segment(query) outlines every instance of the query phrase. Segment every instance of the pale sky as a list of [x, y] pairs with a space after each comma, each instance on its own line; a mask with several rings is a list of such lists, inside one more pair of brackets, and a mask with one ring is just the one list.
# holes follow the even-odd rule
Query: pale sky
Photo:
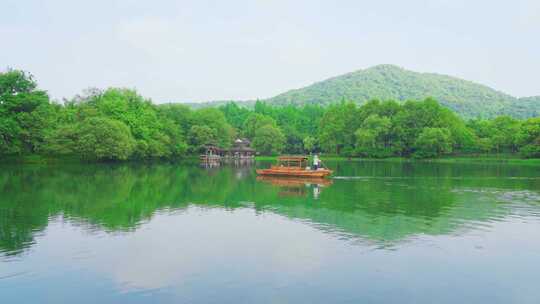
[[266, 98], [334, 76], [379, 64], [395, 64], [411, 70], [447, 74], [478, 82], [516, 96], [540, 95], [540, 0], [435, 0], [321, 1], [316, 0], [174, 1], [97, 0], [87, 1], [59, 0], [0, 0], [0, 71], [9, 67], [30, 71], [37, 79], [41, 88], [48, 90], [53, 98], [71, 97], [89, 87], [105, 88], [111, 86], [135, 88], [143, 95], [158, 103], [236, 99]]

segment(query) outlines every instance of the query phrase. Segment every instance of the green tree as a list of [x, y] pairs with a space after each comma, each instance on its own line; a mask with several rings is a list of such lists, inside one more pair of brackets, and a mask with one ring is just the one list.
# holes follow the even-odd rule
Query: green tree
[[286, 142], [285, 140], [284, 152], [291, 154], [299, 154], [303, 152], [303, 141], [302, 136], [298, 130], [294, 126], [290, 125], [286, 125], [280, 128], [285, 136]]
[[360, 129], [355, 132], [356, 142], [356, 152], [365, 156], [374, 157], [387, 157], [392, 155], [392, 151], [390, 145], [390, 138], [392, 125], [391, 120], [387, 117], [381, 117], [376, 114], [372, 114], [364, 120]]
[[196, 125], [192, 126], [189, 132], [189, 143], [192, 148], [192, 152], [200, 152], [202, 148], [206, 145], [217, 145], [217, 131], [209, 126], [204, 126]]
[[252, 146], [259, 152], [267, 155], [280, 153], [282, 151], [285, 144], [285, 137], [279, 128], [275, 127], [271, 125], [265, 125], [256, 131], [255, 136], [252, 142]]
[[96, 90], [91, 90], [82, 96], [77, 96], [72, 100], [68, 101], [67, 106], [73, 108], [74, 115], [69, 119], [82, 122], [89, 118], [96, 117], [104, 117], [121, 122], [128, 126], [132, 135], [136, 142], [133, 154], [133, 158], [151, 158], [179, 156], [185, 148], [186, 144], [184, 138], [184, 130], [179, 127], [171, 128], [176, 122], [178, 111], [173, 114], [173, 110], [168, 112], [165, 110], [160, 111], [149, 99], [145, 99], [133, 90], [117, 88], [110, 88], [104, 91]]
[[36, 153], [44, 139], [45, 133], [50, 124], [51, 116], [53, 113], [50, 108], [49, 98], [46, 92], [37, 89], [37, 84], [31, 74], [18, 70], [9, 70], [0, 74], [0, 154], [9, 154]]
[[491, 140], [495, 150], [498, 152], [502, 152], [506, 151], [511, 152], [517, 152], [517, 143], [515, 137], [519, 132], [520, 128], [520, 123], [519, 121], [508, 116], [499, 116], [491, 121], [490, 126], [492, 130], [491, 135]]
[[251, 113], [247, 108], [239, 107], [237, 103], [233, 102], [230, 102], [225, 105], [219, 107], [219, 109], [225, 116], [227, 122], [237, 129], [242, 129], [246, 120]]
[[336, 154], [340, 154], [341, 149], [346, 148], [349, 150], [354, 147], [354, 132], [358, 129], [359, 123], [356, 116], [357, 112], [357, 109], [354, 103], [342, 101], [341, 103], [329, 106], [323, 116], [320, 122], [320, 134], [319, 139], [321, 147], [328, 152], [335, 152]]
[[257, 113], [251, 113], [248, 117], [244, 124], [243, 134], [250, 139], [254, 139], [258, 130], [265, 126], [278, 127], [274, 119], [266, 115]]
[[62, 124], [58, 126], [51, 132], [45, 137], [45, 142], [42, 149], [42, 152], [53, 155], [76, 155], [78, 148], [78, 143], [80, 136], [80, 129], [79, 124], [72, 123], [70, 124]]
[[473, 134], [466, 127], [465, 123], [451, 111], [443, 107], [435, 100], [430, 97], [422, 101], [408, 101], [403, 104], [402, 109], [391, 119], [397, 135], [395, 146], [401, 146], [401, 155], [408, 155], [414, 151], [416, 141], [420, 134], [426, 128], [444, 128], [450, 131], [450, 139], [454, 147], [459, 149], [470, 145], [473, 138]]
[[480, 152], [487, 153], [488, 153], [493, 150], [493, 144], [490, 138], [476, 138], [475, 142], [476, 150]]
[[165, 136], [161, 140], [166, 143], [167, 156], [172, 156], [179, 157], [184, 156], [187, 150], [188, 146], [186, 141], [186, 137], [184, 134], [184, 130], [181, 128], [171, 120], [163, 120], [162, 125], [162, 129]]
[[79, 138], [76, 149], [82, 157], [92, 160], [94, 159], [101, 160], [124, 160], [128, 159], [133, 151], [135, 143], [128, 127], [122, 122], [106, 118], [95, 117], [87, 120], [82, 123], [78, 131]]
[[452, 147], [451, 134], [449, 130], [445, 128], [431, 128], [427, 127], [422, 130], [415, 143], [415, 148], [414, 157], [421, 158], [429, 158], [438, 156], [452, 152]]
[[531, 118], [523, 122], [521, 126], [520, 130], [516, 137], [516, 142], [519, 146], [519, 150], [522, 156], [528, 158], [540, 157], [540, 116], [535, 118]]
[[182, 104], [164, 104], [156, 106], [161, 118], [164, 117], [172, 122], [179, 130], [181, 132], [186, 135], [193, 123], [194, 118], [194, 114], [190, 107]]
[[315, 148], [317, 143], [315, 138], [310, 136], [308, 136], [303, 139], [303, 146], [305, 151], [309, 153], [313, 152]]
[[206, 108], [195, 111], [193, 123], [200, 126], [207, 126], [212, 129], [216, 131], [216, 144], [222, 148], [226, 148], [230, 146], [234, 138], [235, 134], [233, 127], [228, 123], [223, 113], [217, 109], [213, 108]]

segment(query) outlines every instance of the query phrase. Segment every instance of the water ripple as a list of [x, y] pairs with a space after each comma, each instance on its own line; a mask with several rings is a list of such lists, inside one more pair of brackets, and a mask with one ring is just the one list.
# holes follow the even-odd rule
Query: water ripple
[[22, 272], [18, 272], [5, 275], [1, 276], [0, 277], [0, 281], [2, 281], [19, 277], [30, 274], [30, 272], [24, 271], [20, 271]]

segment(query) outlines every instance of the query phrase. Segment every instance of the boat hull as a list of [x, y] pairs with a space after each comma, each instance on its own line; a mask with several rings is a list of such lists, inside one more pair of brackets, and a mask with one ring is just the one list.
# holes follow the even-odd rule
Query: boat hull
[[312, 177], [321, 178], [331, 175], [332, 171], [327, 169], [313, 170], [298, 169], [278, 168], [272, 168], [270, 169], [260, 169], [256, 170], [258, 175], [267, 176], [278, 176], [301, 177]]

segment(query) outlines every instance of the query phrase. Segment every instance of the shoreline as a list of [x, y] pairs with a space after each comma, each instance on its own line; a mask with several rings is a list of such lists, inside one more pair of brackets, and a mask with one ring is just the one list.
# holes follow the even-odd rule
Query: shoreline
[[[392, 162], [415, 163], [473, 163], [519, 164], [540, 166], [540, 158], [530, 158], [528, 159], [510, 155], [487, 155], [479, 156], [469, 155], [451, 156], [427, 159], [421, 159], [401, 157], [380, 158], [346, 157], [330, 155], [326, 156], [321, 153], [320, 158], [324, 161], [339, 161], [362, 162], [362, 161], [369, 162]], [[277, 156], [257, 156], [255, 160], [266, 161], [273, 161], [277, 160]]]
[[[415, 163], [445, 163], [449, 164], [456, 163], [514, 164], [540, 166], [540, 158], [520, 158], [516, 155], [507, 154], [495, 155], [460, 155], [426, 159], [421, 159], [401, 157], [379, 158], [348, 157], [320, 154], [321, 160], [326, 161], [375, 162], [392, 162]], [[120, 164], [163, 163], [167, 162], [172, 163], [196, 163], [200, 160], [198, 155], [189, 155], [181, 157], [171, 158], [163, 158], [137, 159], [121, 161], [101, 161], [85, 160], [75, 156], [64, 156], [60, 157], [54, 156], [32, 155], [24, 155], [22, 156], [9, 156], [0, 158], [0, 164], [24, 165], [27, 164], [105, 164], [109, 163], [114, 164]], [[276, 161], [278, 156], [256, 156], [255, 161]]]

